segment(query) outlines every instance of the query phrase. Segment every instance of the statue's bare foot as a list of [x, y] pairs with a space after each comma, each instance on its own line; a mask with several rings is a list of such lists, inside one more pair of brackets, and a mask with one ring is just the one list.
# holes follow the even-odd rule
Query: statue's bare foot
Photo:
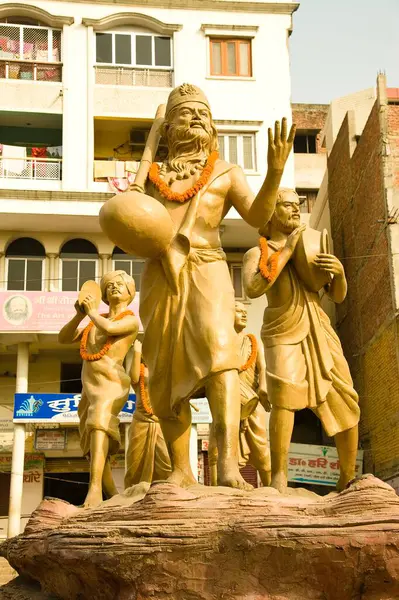
[[252, 490], [253, 486], [245, 481], [239, 471], [238, 466], [234, 464], [233, 466], [229, 467], [223, 467], [219, 470], [218, 475], [218, 485], [240, 489], [248, 491]]
[[278, 472], [272, 475], [271, 482], [270, 486], [276, 489], [281, 493], [285, 493], [287, 490], [287, 477], [284, 471], [278, 471]]
[[337, 483], [336, 488], [338, 492], [340, 492], [344, 490], [347, 486], [355, 477], [354, 475], [346, 475], [342, 473], [341, 472], [339, 480]]
[[94, 486], [90, 486], [89, 490], [83, 505], [84, 508], [94, 508], [98, 506], [103, 500], [102, 493], [102, 488], [100, 487]]
[[185, 488], [189, 487], [198, 483], [198, 482], [194, 477], [190, 469], [185, 471], [178, 469], [174, 469], [169, 477], [168, 476], [167, 482], [176, 485], [180, 487]]

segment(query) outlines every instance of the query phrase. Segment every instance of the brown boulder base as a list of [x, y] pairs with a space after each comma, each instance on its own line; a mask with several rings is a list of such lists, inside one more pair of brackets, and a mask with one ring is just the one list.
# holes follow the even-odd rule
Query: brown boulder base
[[[24, 533], [2, 544], [0, 552], [21, 575], [40, 582], [42, 594], [30, 596], [39, 599], [87, 600], [391, 600], [399, 598], [399, 498], [390, 486], [369, 475], [359, 479], [343, 492], [320, 497], [304, 490], [296, 490], [290, 495], [282, 495], [268, 487], [249, 492], [196, 486], [186, 490], [166, 483], [153, 484], [148, 491], [141, 485], [131, 488], [129, 494], [116, 497], [95, 509], [78, 509], [62, 501], [49, 499], [43, 501], [33, 515]], [[0, 590], [0, 597], [9, 600], [26, 599], [26, 585], [15, 580]]]

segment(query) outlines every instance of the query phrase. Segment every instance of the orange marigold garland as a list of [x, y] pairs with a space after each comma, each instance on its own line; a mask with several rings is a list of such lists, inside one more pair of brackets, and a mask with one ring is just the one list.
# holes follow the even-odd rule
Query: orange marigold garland
[[154, 414], [151, 406], [146, 387], [145, 382], [145, 366], [142, 362], [140, 365], [140, 374], [139, 383], [140, 391], [140, 395], [144, 410], [148, 414], [152, 416]]
[[267, 282], [272, 282], [276, 276], [277, 272], [277, 266], [278, 258], [282, 250], [279, 250], [272, 255], [268, 261], [268, 245], [266, 237], [260, 237], [259, 242], [261, 253], [259, 264], [259, 269], [262, 276]]
[[247, 370], [254, 365], [254, 364], [256, 360], [258, 348], [257, 347], [257, 342], [256, 337], [252, 334], [246, 334], [249, 339], [251, 343], [251, 352], [249, 356], [247, 361], [240, 367], [239, 372], [242, 372]]
[[168, 200], [171, 201], [183, 203], [196, 195], [204, 186], [209, 180], [216, 162], [219, 156], [218, 152], [214, 151], [209, 156], [201, 175], [195, 184], [183, 193], [173, 192], [166, 182], [162, 180], [159, 174], [159, 167], [156, 163], [152, 163], [149, 172], [149, 180], [155, 185], [162, 196]]
[[[112, 344], [113, 336], [109, 336], [106, 341], [103, 347], [99, 352], [91, 354], [87, 352], [87, 343], [89, 334], [94, 324], [93, 322], [90, 322], [84, 330], [82, 335], [80, 347], [80, 355], [83, 360], [91, 361], [96, 361], [103, 357], [109, 350]], [[133, 312], [129, 310], [126, 310], [115, 317], [112, 321], [116, 321], [120, 320], [126, 316], [130, 315], [134, 316]], [[101, 316], [107, 318], [110, 314], [102, 314]]]

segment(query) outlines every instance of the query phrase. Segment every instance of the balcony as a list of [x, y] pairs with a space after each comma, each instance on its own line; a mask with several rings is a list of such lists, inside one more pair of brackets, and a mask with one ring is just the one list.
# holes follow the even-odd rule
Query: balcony
[[170, 88], [173, 84], [173, 71], [165, 69], [154, 69], [134, 68], [114, 66], [95, 66], [95, 80], [96, 84], [103, 85], [157, 87], [163, 87]]
[[39, 159], [28, 157], [24, 159], [16, 158], [4, 158], [0, 157], [0, 178], [11, 179], [48, 180], [61, 180], [61, 169], [62, 159]]
[[0, 78], [5, 79], [31, 81], [58, 82], [62, 82], [62, 64], [58, 62], [57, 63], [29, 61], [13, 59], [3, 59], [0, 52]]

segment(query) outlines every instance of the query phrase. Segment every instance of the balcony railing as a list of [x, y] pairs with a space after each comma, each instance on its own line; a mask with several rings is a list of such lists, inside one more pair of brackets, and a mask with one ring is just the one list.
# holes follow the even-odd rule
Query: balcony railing
[[62, 78], [62, 64], [60, 63], [39, 62], [23, 60], [9, 59], [5, 60], [0, 58], [0, 78], [19, 80], [27, 80], [55, 82], [61, 82]]
[[13, 179], [44, 180], [61, 180], [61, 168], [62, 160], [58, 159], [42, 158], [40, 159], [28, 157], [24, 158], [14, 158], [0, 157], [0, 178]]
[[95, 80], [97, 84], [156, 87], [172, 87], [173, 83], [173, 71], [164, 69], [144, 69], [124, 67], [108, 66], [95, 66]]

